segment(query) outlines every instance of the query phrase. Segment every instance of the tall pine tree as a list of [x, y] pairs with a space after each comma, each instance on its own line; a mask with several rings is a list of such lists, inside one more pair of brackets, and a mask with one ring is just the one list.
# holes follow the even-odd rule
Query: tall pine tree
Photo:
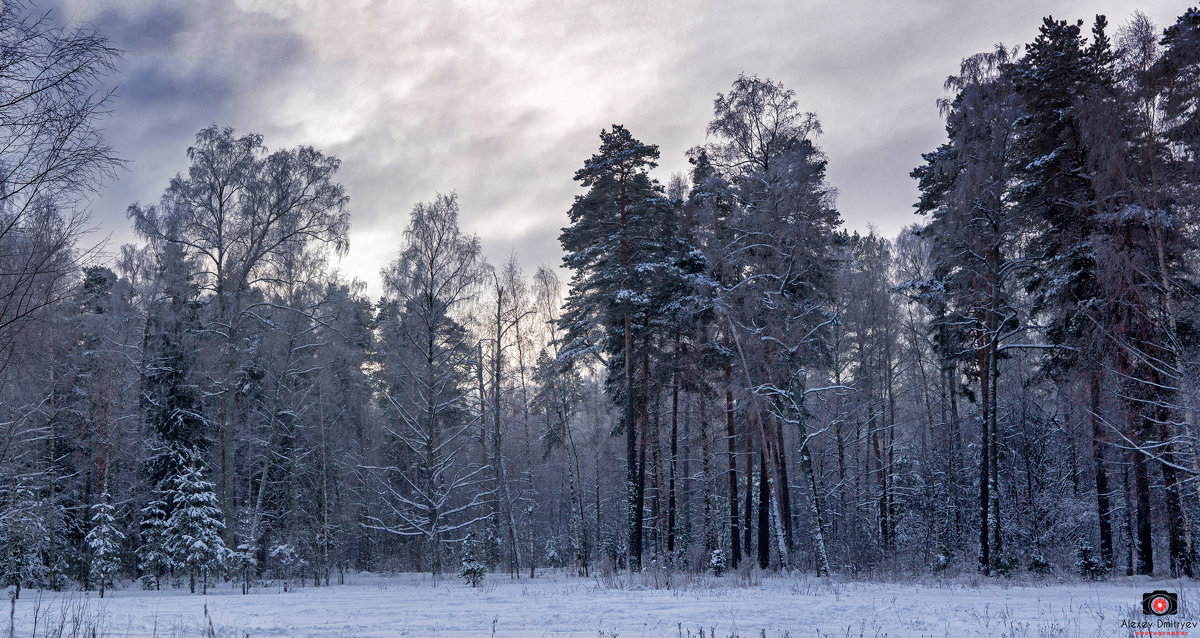
[[661, 305], [659, 283], [678, 266], [673, 256], [678, 236], [673, 210], [660, 185], [648, 175], [659, 156], [658, 146], [641, 143], [622, 125], [616, 124], [600, 133], [600, 149], [575, 173], [575, 180], [589, 191], [578, 196], [568, 212], [571, 222], [560, 235], [565, 265], [574, 272], [562, 320], [566, 336], [561, 358], [579, 365], [591, 365], [600, 360], [606, 366], [608, 394], [622, 406], [621, 428], [626, 441], [627, 557], [631, 570], [641, 569], [647, 433], [649, 426], [649, 345]]

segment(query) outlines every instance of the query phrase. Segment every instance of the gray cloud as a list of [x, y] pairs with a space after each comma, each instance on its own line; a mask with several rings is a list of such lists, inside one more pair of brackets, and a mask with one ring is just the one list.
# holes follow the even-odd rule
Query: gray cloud
[[69, 22], [94, 22], [126, 52], [107, 136], [130, 168], [93, 203], [94, 219], [115, 245], [132, 239], [123, 212], [132, 201], [155, 201], [171, 175], [187, 167], [184, 152], [197, 130], [214, 122], [263, 133], [270, 148], [309, 143], [343, 159], [341, 177], [350, 192], [354, 221], [351, 251], [341, 267], [377, 287], [379, 268], [391, 259], [413, 203], [456, 189], [463, 205], [463, 226], [480, 234], [490, 260], [500, 262], [514, 251], [529, 270], [540, 263], [559, 264], [558, 233], [577, 188], [570, 176], [596, 148], [598, 130], [618, 121], [663, 150], [660, 179], [686, 169], [685, 150], [703, 141], [713, 97], [743, 71], [773, 78], [796, 90], [803, 108], [817, 112], [824, 125], [823, 145], [847, 227], [862, 230], [871, 224], [887, 235], [916, 220], [910, 207], [917, 193], [908, 173], [943, 136], [935, 102], [961, 58], [1003, 42], [1011, 46], [1031, 40], [1043, 15], [1087, 19], [1104, 12], [1116, 28], [1139, 6], [1163, 27], [1187, 6], [1173, 3], [1075, 2], [744, 2], [571, 2], [455, 3], [228, 0], [184, 2], [57, 0], [53, 10]]

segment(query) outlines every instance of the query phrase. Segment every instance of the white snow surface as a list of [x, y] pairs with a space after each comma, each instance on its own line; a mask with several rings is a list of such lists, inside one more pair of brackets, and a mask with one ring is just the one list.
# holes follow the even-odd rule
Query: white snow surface
[[[203, 636], [211, 626], [216, 636], [364, 636], [586, 636], [591, 637], [700, 636], [700, 630], [721, 638], [828, 636], [878, 637], [1047, 636], [1132, 636], [1121, 620], [1157, 623], [1158, 618], [1141, 615], [1141, 593], [1161, 588], [1179, 593], [1180, 615], [1166, 618], [1179, 622], [1200, 620], [1200, 588], [1190, 582], [1122, 578], [1100, 583], [1046, 581], [1021, 583], [973, 578], [934, 580], [922, 583], [850, 581], [844, 578], [820, 579], [810, 576], [676, 576], [671, 588], [656, 588], [653, 576], [582, 578], [549, 571], [532, 580], [489, 573], [483, 585], [474, 590], [453, 576], [352, 574], [344, 585], [327, 587], [261, 586], [244, 596], [230, 583], [217, 584], [206, 596], [188, 594], [186, 588], [157, 592], [128, 588], [110, 592], [101, 600], [94, 593], [24, 591], [14, 607], [15, 636], [56, 635], [54, 627], [75, 624], [97, 628], [96, 636]], [[1187, 634], [1200, 637], [1200, 628], [1193, 627]]]

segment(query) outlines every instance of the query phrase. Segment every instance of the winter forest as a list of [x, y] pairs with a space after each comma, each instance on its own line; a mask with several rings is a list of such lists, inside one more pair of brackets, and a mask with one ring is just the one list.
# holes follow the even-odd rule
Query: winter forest
[[568, 210], [542, 211], [560, 226], [561, 264], [487, 263], [478, 237], [462, 226], [454, 185], [419, 202], [396, 202], [395, 225], [405, 228], [376, 297], [334, 265], [348, 251], [354, 199], [339, 179], [340, 160], [310, 145], [279, 149], [261, 135], [214, 123], [178, 152], [174, 179], [126, 204], [138, 241], [114, 248], [85, 241], [90, 198], [127, 169], [103, 138], [112, 96], [97, 87], [117, 72], [121, 52], [95, 27], [64, 25], [32, 4], [4, 2], [0, 14], [0, 583], [19, 599], [32, 590], [253, 590], [268, 581], [335, 587], [350, 573], [424, 572], [455, 581], [642, 573], [661, 583], [689, 575], [802, 574], [821, 579], [956, 576], [1098, 581], [1132, 575], [1191, 577], [1200, 567], [1200, 28], [1200, 9], [1158, 26], [1144, 15], [1045, 18], [1024, 43], [1004, 43], [945, 69], [944, 140], [911, 169], [920, 194], [910, 226], [894, 238], [844, 228], [822, 148], [819, 114], [806, 111], [801, 88], [746, 71], [712, 99], [711, 119], [687, 154], [689, 172], [658, 176], [659, 146], [619, 123], [595, 122], [594, 154], [541, 179], [575, 183], [577, 195]]

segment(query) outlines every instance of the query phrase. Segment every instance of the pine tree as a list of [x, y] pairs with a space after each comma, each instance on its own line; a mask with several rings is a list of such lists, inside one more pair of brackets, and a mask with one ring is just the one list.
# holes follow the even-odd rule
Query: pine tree
[[1188, 495], [1178, 468], [1189, 454], [1188, 445], [1178, 443], [1186, 435], [1179, 422], [1188, 420], [1177, 414], [1180, 397], [1191, 393], [1190, 382], [1172, 382], [1179, 378], [1196, 378], [1187, 371], [1196, 361], [1193, 336], [1198, 330], [1196, 312], [1186, 312], [1197, 292], [1193, 258], [1198, 236], [1186, 230], [1198, 182], [1196, 149], [1200, 147], [1195, 96], [1200, 94], [1200, 83], [1195, 72], [1200, 61], [1200, 10], [1191, 8], [1163, 33], [1161, 55], [1155, 25], [1140, 12], [1121, 33], [1119, 49], [1122, 55], [1119, 71], [1134, 98], [1126, 118], [1135, 122], [1131, 136], [1133, 143], [1124, 154], [1117, 148], [1114, 156], [1134, 160], [1137, 187], [1132, 205], [1128, 207], [1129, 234], [1139, 238], [1138, 256], [1128, 262], [1139, 264], [1146, 273], [1137, 283], [1142, 290], [1155, 289], [1157, 294], [1142, 297], [1146, 319], [1143, 332], [1127, 340], [1138, 356], [1160, 356], [1169, 370], [1139, 369], [1142, 396], [1154, 403], [1146, 425], [1153, 427], [1155, 440], [1165, 443], [1159, 465], [1166, 488], [1168, 547], [1171, 576], [1193, 576], [1195, 549], [1186, 530]]
[[1177, 18], [1176, 23], [1163, 30], [1161, 43], [1164, 48], [1161, 57], [1153, 61], [1151, 73], [1141, 79], [1151, 84], [1151, 90], [1146, 91], [1147, 97], [1154, 97], [1157, 89], [1168, 88], [1162, 106], [1165, 119], [1165, 135], [1170, 141], [1183, 145], [1189, 151], [1177, 159], [1176, 169], [1185, 169], [1185, 173], [1174, 177], [1194, 177], [1197, 160], [1200, 156], [1200, 99], [1200, 79], [1196, 76], [1200, 66], [1200, 8], [1192, 7]]
[[953, 97], [941, 101], [949, 142], [925, 157], [927, 164], [912, 171], [922, 190], [916, 209], [932, 218], [921, 233], [931, 240], [935, 269], [929, 281], [912, 283], [924, 289], [940, 291], [937, 302], [947, 305], [938, 321], [952, 327], [970, 341], [957, 348], [977, 374], [981, 412], [980, 475], [980, 570], [991, 574], [1001, 550], [1000, 503], [998, 456], [998, 399], [1002, 343], [1022, 329], [1011, 299], [1013, 282], [1031, 263], [1018, 249], [1029, 217], [1013, 207], [1006, 196], [1011, 178], [1011, 156], [1016, 123], [1021, 113], [1008, 69], [1016, 53], [999, 44], [993, 51], [968, 57], [960, 64], [960, 73], [947, 79], [946, 86], [957, 91]]
[[560, 359], [584, 367], [602, 359], [607, 370], [607, 395], [622, 406], [621, 431], [625, 433], [628, 560], [630, 569], [641, 569], [647, 440], [649, 425], [649, 347], [665, 301], [661, 294], [671, 289], [662, 285], [678, 268], [677, 218], [660, 185], [649, 177], [648, 171], [657, 165], [658, 146], [641, 143], [623, 126], [616, 124], [600, 133], [600, 149], [575, 173], [575, 180], [589, 191], [578, 196], [568, 212], [571, 222], [558, 237], [565, 252], [564, 264], [574, 272], [561, 323], [566, 333]]
[[197, 573], [202, 577], [202, 594], [207, 592], [207, 579], [210, 572], [221, 569], [230, 556], [222, 538], [222, 533], [225, 527], [212, 483], [204, 479], [202, 464], [198, 451], [193, 448], [186, 448], [180, 452], [179, 466], [183, 468], [182, 473], [172, 478], [168, 494], [171, 511], [164, 532], [167, 539], [167, 545], [174, 564], [189, 571], [189, 590], [194, 593]]
[[105, 490], [96, 504], [92, 508], [91, 527], [84, 540], [90, 551], [90, 575], [98, 589], [100, 598], [104, 597], [106, 586], [113, 584], [116, 577], [120, 572], [122, 566], [120, 545], [126, 536], [114, 525], [113, 509], [108, 491]]
[[[1128, 423], [1122, 435], [1139, 449], [1132, 456], [1137, 525], [1133, 535], [1137, 574], [1154, 573], [1150, 467], [1160, 466], [1165, 481], [1172, 572], [1192, 569], [1186, 553], [1173, 446], [1149, 454], [1146, 449], [1168, 440], [1177, 364], [1175, 327], [1169, 310], [1184, 257], [1170, 206], [1155, 183], [1158, 139], [1130, 124], [1143, 117], [1125, 106], [1138, 101], [1122, 94], [1117, 79], [1117, 56], [1106, 33], [1106, 18], [1097, 15], [1090, 42], [1082, 33], [1082, 20], [1073, 24], [1047, 18], [1024, 56], [1012, 68], [1013, 81], [1024, 110], [1012, 163], [1018, 182], [1012, 196], [1015, 203], [1037, 217], [1028, 243], [1041, 262], [1026, 284], [1034, 294], [1033, 309], [1047, 319], [1046, 337], [1059, 347], [1051, 363], [1059, 368], [1090, 371], [1094, 396], [1099, 385], [1098, 368], [1113, 365]], [[1104, 500], [1106, 479], [1098, 418], [1093, 424], [1101, 534], [1101, 561], [1111, 562], [1111, 534]]]

